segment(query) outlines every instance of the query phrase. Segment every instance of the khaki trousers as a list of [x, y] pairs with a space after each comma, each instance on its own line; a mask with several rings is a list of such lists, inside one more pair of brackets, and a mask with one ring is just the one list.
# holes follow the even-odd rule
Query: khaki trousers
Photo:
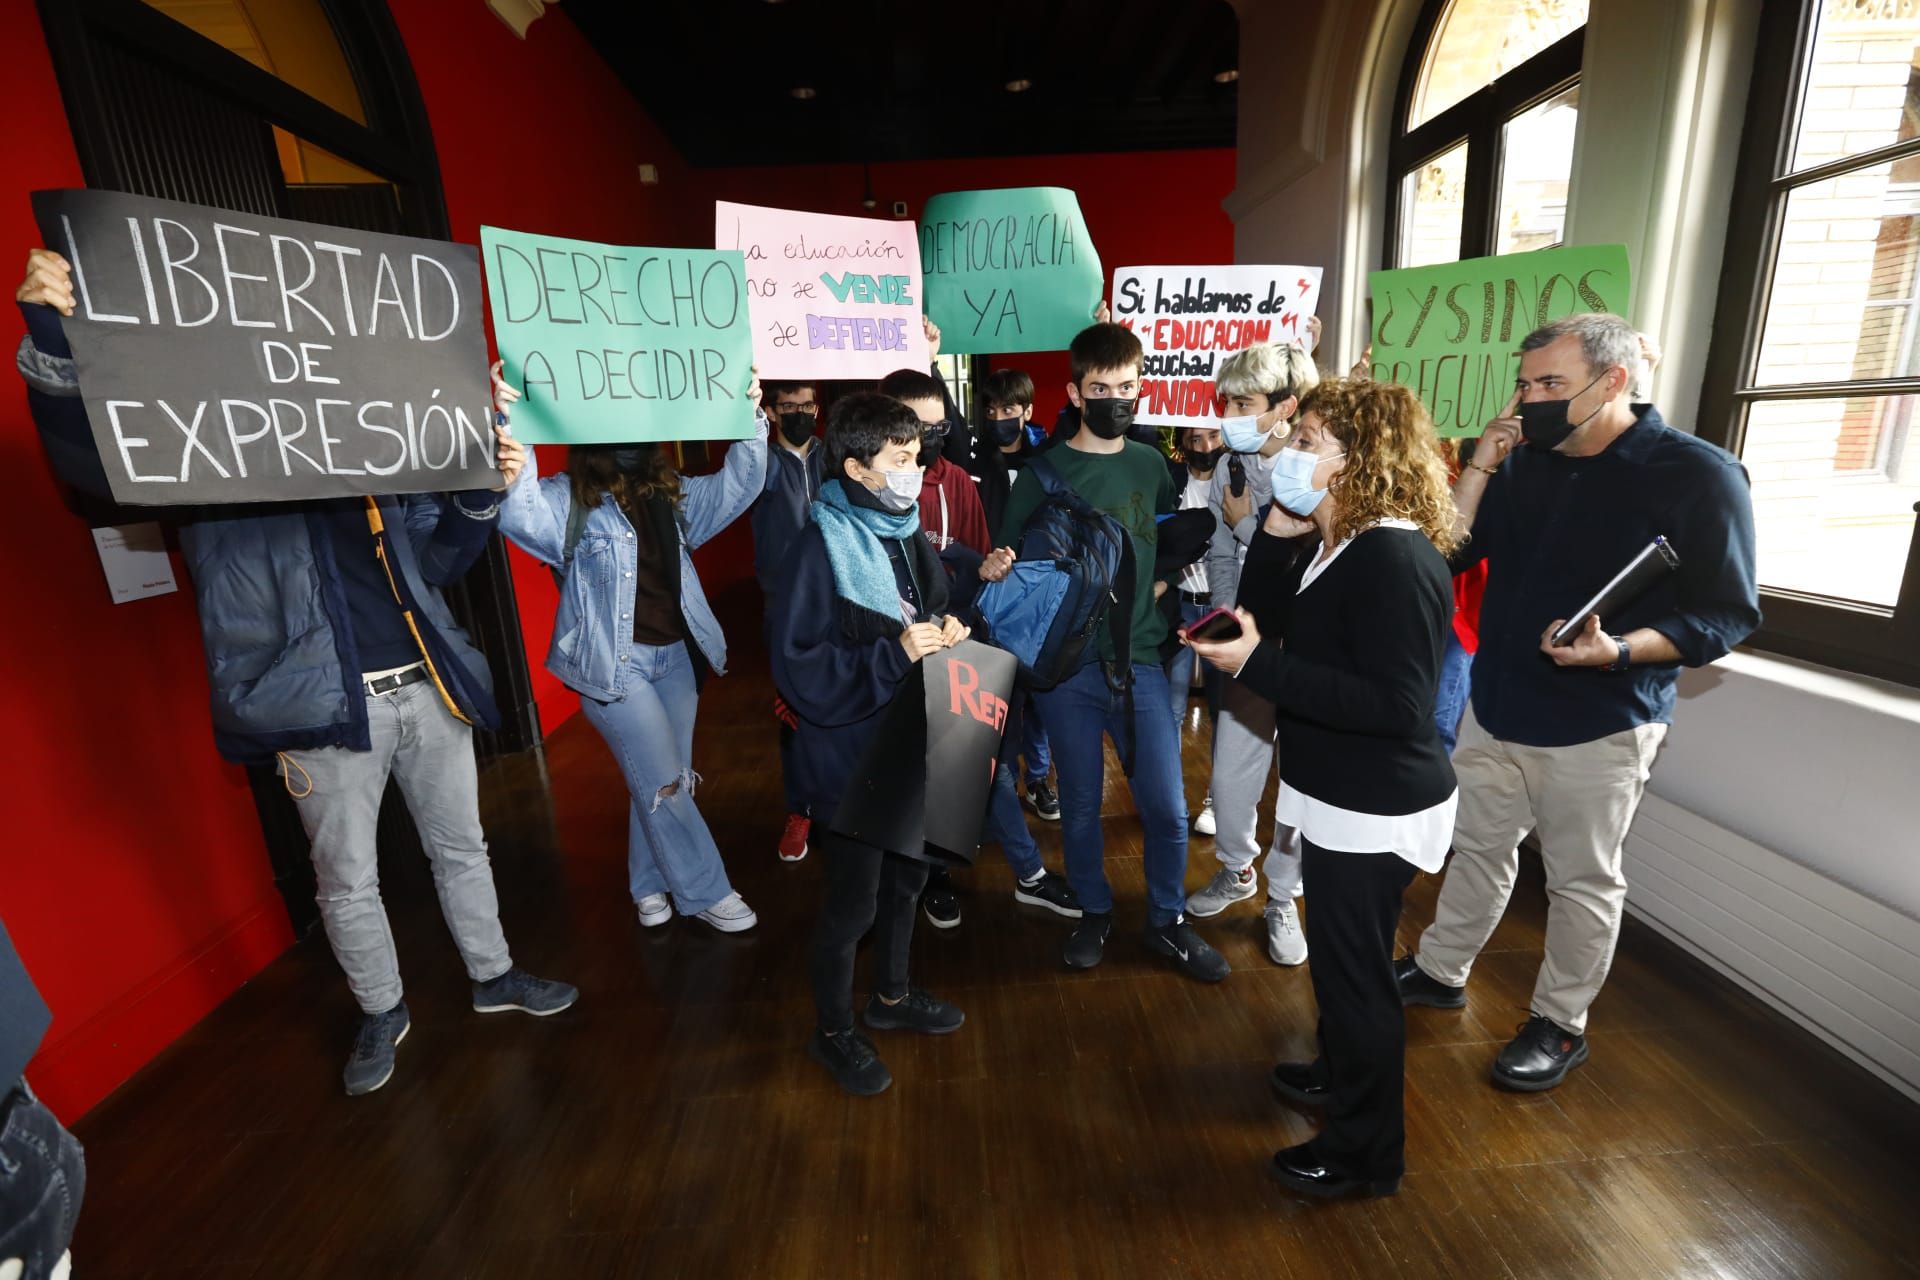
[[1495, 739], [1480, 726], [1469, 707], [1453, 758], [1460, 791], [1452, 858], [1438, 901], [1435, 921], [1420, 938], [1416, 963], [1430, 977], [1449, 986], [1464, 986], [1473, 963], [1505, 911], [1518, 871], [1518, 844], [1530, 829], [1538, 831], [1549, 899], [1544, 955], [1530, 1009], [1573, 1033], [1584, 1033], [1588, 1009], [1605, 980], [1617, 944], [1627, 887], [1621, 863], [1624, 841], [1667, 726], [1649, 723], [1586, 743], [1560, 747], [1530, 747]]

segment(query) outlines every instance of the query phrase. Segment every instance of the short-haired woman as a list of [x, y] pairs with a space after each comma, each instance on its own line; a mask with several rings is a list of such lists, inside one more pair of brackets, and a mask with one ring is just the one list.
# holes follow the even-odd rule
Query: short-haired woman
[[1436, 732], [1433, 710], [1444, 642], [1454, 603], [1445, 553], [1457, 542], [1447, 476], [1431, 422], [1413, 393], [1395, 384], [1330, 380], [1304, 397], [1301, 420], [1272, 474], [1275, 505], [1248, 554], [1240, 595], [1240, 637], [1218, 642], [1188, 641], [1198, 653], [1276, 706], [1281, 774], [1276, 818], [1301, 832], [1314, 991], [1320, 1012], [1318, 1059], [1276, 1066], [1271, 1083], [1283, 1099], [1325, 1110], [1325, 1127], [1315, 1139], [1275, 1154], [1274, 1175], [1297, 1191], [1321, 1197], [1392, 1194], [1403, 1172], [1404, 1017], [1391, 959], [1403, 892], [1416, 870], [1439, 871], [1448, 849], [1457, 797], [1454, 775]]

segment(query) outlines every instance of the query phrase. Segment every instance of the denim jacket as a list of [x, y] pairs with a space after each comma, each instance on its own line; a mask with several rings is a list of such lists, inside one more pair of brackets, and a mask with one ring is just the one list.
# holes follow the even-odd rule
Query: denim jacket
[[[501, 503], [500, 531], [535, 558], [565, 570], [553, 635], [546, 668], [571, 689], [600, 701], [622, 701], [630, 688], [636, 542], [633, 527], [611, 494], [587, 516], [570, 559], [565, 545], [572, 497], [568, 474], [537, 477], [531, 452], [527, 465]], [[733, 443], [719, 472], [683, 478], [679, 511], [681, 612], [692, 639], [715, 674], [725, 674], [726, 642], [702, 588], [689, 554], [740, 516], [765, 489], [768, 460], [768, 423], [759, 414], [754, 437]]]

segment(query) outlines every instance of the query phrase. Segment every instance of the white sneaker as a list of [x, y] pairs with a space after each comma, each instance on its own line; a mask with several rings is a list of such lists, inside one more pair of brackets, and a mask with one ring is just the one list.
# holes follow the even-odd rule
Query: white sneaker
[[737, 893], [732, 893], [706, 910], [699, 913], [697, 918], [723, 933], [735, 933], [750, 930], [757, 924], [757, 916]]
[[1308, 947], [1301, 928], [1295, 903], [1291, 899], [1279, 900], [1270, 898], [1265, 909], [1265, 918], [1268, 952], [1271, 959], [1277, 965], [1292, 967], [1304, 963], [1308, 957]]
[[639, 920], [643, 927], [654, 928], [665, 924], [673, 918], [674, 911], [667, 894], [662, 893], [644, 896], [638, 903]]
[[1205, 888], [1189, 896], [1186, 905], [1187, 914], [1197, 918], [1205, 918], [1217, 915], [1230, 905], [1254, 896], [1258, 891], [1257, 875], [1251, 866], [1238, 872], [1222, 866]]
[[1213, 809], [1213, 802], [1210, 794], [1206, 799], [1200, 812], [1193, 820], [1192, 827], [1195, 833], [1207, 836], [1212, 836], [1216, 834], [1216, 821]]

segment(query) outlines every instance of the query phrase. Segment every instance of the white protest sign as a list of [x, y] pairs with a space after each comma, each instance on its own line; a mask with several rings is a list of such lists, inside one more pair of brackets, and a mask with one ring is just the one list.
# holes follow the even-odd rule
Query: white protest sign
[[1116, 270], [1111, 305], [1114, 320], [1137, 333], [1145, 350], [1141, 390], [1135, 416], [1142, 422], [1180, 427], [1218, 425], [1220, 415], [1213, 382], [1221, 362], [1232, 353], [1263, 342], [1310, 345], [1309, 324], [1317, 306], [1323, 269], [1316, 266], [1219, 265], [1126, 267]]
[[763, 379], [878, 379], [899, 368], [926, 369], [932, 363], [921, 321], [923, 303], [920, 253], [914, 223], [786, 210], [716, 201], [716, 248], [741, 250], [745, 259], [755, 362]]

